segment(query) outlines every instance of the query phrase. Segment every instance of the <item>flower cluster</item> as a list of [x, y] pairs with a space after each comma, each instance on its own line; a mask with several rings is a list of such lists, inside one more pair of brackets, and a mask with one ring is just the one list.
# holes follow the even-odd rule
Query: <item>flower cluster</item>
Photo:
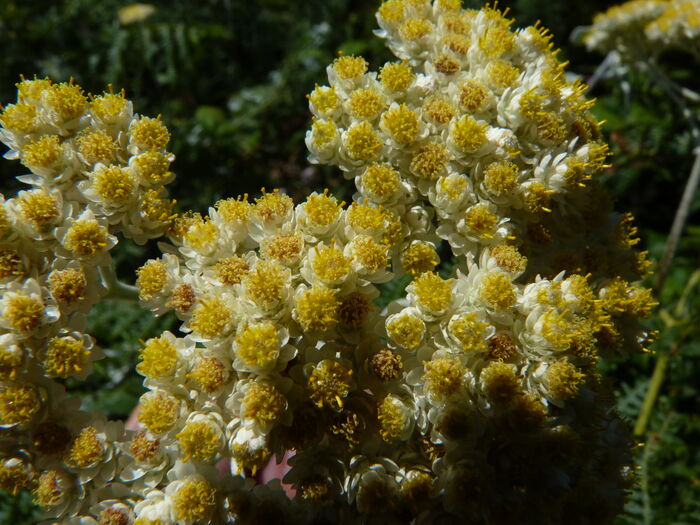
[[594, 18], [593, 25], [584, 37], [584, 42], [589, 49], [605, 53], [615, 50], [625, 55], [635, 55], [640, 53], [644, 56], [654, 55], [668, 48], [679, 48], [699, 54], [698, 41], [700, 34], [700, 3], [696, 0], [632, 0], [620, 5], [612, 7]]
[[103, 355], [87, 332], [86, 313], [103, 298], [114, 278], [110, 254], [120, 234], [139, 243], [162, 235], [174, 217], [164, 187], [173, 177], [168, 167], [174, 158], [165, 150], [170, 136], [161, 120], [133, 115], [132, 104], [119, 92], [87, 97], [74, 82], [53, 84], [49, 79], [21, 80], [16, 103], [7, 105], [0, 116], [0, 139], [10, 149], [4, 157], [19, 160], [31, 173], [17, 177], [30, 188], [19, 192], [15, 198], [0, 200], [0, 419], [1, 443], [0, 486], [14, 494], [24, 488], [34, 488], [35, 500], [54, 516], [72, 516], [88, 501], [87, 494], [100, 490], [114, 480], [116, 468], [116, 442], [124, 437], [121, 422], [108, 422], [101, 416], [80, 411], [78, 403], [67, 398], [62, 381], [68, 378], [84, 380], [92, 370], [92, 362]]
[[[71, 450], [48, 465], [39, 482], [38, 500], [51, 515], [72, 523], [112, 523], [112, 513], [126, 524], [301, 522], [459, 522], [492, 523], [524, 520], [557, 523], [575, 515], [581, 523], [608, 520], [620, 511], [625, 487], [631, 480], [629, 440], [595, 368], [599, 356], [642, 350], [647, 337], [638, 322], [654, 305], [649, 291], [634, 284], [648, 269], [643, 255], [632, 251], [637, 241], [631, 216], [615, 214], [596, 179], [608, 155], [580, 83], [568, 81], [544, 28], [511, 29], [512, 21], [497, 9], [463, 10], [456, 0], [387, 0], [378, 10], [379, 34], [398, 58], [373, 73], [362, 56], [341, 56], [328, 67], [328, 86], [317, 86], [308, 97], [314, 120], [306, 138], [312, 162], [338, 166], [358, 189], [349, 206], [325, 191], [313, 193], [298, 205], [279, 190], [218, 201], [205, 216], [189, 212], [173, 220], [161, 257], [147, 261], [139, 270], [136, 285], [142, 303], [158, 315], [172, 310], [182, 322], [179, 335], [167, 332], [143, 342], [137, 371], [145, 377], [138, 418], [143, 430], [125, 435], [110, 422], [61, 429]], [[252, 478], [270, 459], [295, 450], [286, 479], [296, 494], [289, 500], [277, 482], [256, 486]], [[31, 456], [7, 455], [2, 480], [44, 464], [44, 456], [16, 435]], [[139, 175], [138, 118], [114, 137], [133, 155], [122, 170]], [[132, 237], [132, 211], [125, 205], [104, 219]], [[91, 176], [71, 184], [93, 207], [102, 202]], [[409, 282], [402, 299], [381, 299], [402, 282]], [[231, 473], [217, 474], [223, 460]]]

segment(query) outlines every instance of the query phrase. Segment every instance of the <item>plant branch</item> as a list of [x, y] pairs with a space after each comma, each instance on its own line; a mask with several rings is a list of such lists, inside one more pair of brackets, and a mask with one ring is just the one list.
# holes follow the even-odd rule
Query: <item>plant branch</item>
[[105, 267], [100, 267], [99, 272], [102, 282], [108, 290], [107, 298], [110, 299], [138, 302], [138, 293], [136, 287], [122, 282], [118, 280], [112, 265]]
[[657, 360], [652, 377], [649, 384], [642, 407], [634, 427], [634, 436], [638, 438], [644, 435], [659, 392], [664, 379], [665, 373], [671, 354], [676, 352], [678, 348], [678, 344], [674, 344], [671, 350], [660, 355]]
[[611, 66], [618, 61], [618, 53], [615, 51], [610, 51], [605, 57], [588, 80], [587, 83], [588, 87], [586, 92], [589, 93], [595, 88], [598, 83], [606, 74]]
[[674, 219], [664, 250], [657, 274], [657, 278], [654, 287], [655, 292], [660, 295], [664, 283], [667, 276], [688, 216], [694, 195], [700, 182], [700, 148], [696, 148], [694, 152], [695, 156], [691, 172], [686, 183], [683, 194], [675, 215]]

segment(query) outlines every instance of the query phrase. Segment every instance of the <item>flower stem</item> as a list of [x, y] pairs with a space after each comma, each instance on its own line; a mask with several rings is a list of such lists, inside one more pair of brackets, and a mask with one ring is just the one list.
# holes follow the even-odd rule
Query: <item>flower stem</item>
[[673, 345], [671, 351], [660, 354], [657, 360], [645, 397], [642, 407], [634, 427], [634, 436], [638, 438], [644, 435], [663, 381], [665, 373], [671, 354], [677, 350], [677, 345]]
[[110, 299], [138, 302], [138, 293], [136, 287], [122, 282], [117, 279], [113, 266], [99, 267], [99, 273], [102, 281], [108, 291], [107, 298]]
[[661, 292], [664, 283], [666, 278], [686, 221], [687, 219], [694, 195], [700, 182], [700, 147], [695, 150], [695, 159], [680, 202], [676, 212], [672, 226], [665, 246], [663, 255], [660, 263], [654, 288], [658, 296]]

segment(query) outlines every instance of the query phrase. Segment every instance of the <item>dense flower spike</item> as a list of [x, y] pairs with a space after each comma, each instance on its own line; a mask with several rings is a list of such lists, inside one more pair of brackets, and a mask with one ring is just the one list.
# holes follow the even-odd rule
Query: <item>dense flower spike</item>
[[[545, 29], [534, 27], [511, 31], [512, 21], [497, 9], [465, 10], [454, 0], [387, 0], [378, 8], [379, 33], [399, 59], [373, 72], [363, 57], [341, 55], [328, 68], [328, 86], [317, 86], [308, 97], [314, 119], [306, 138], [311, 161], [338, 166], [358, 189], [349, 207], [324, 190], [297, 204], [279, 190], [219, 201], [205, 216], [191, 212], [173, 219], [166, 204], [155, 215], [142, 210], [171, 178], [168, 133], [160, 119], [132, 116], [130, 104], [118, 93], [87, 99], [76, 85], [37, 80], [20, 83], [18, 102], [3, 111], [3, 139], [34, 173], [26, 179], [35, 189], [5, 203], [2, 263], [0, 418], [19, 446], [3, 455], [0, 481], [13, 492], [33, 483], [37, 501], [50, 515], [67, 523], [256, 523], [279, 514], [284, 522], [494, 523], [523, 521], [558, 523], [573, 515], [581, 522], [607, 521], [619, 511], [630, 474], [629, 442], [595, 370], [600, 355], [639, 351], [647, 338], [637, 322], [653, 305], [649, 292], [633, 284], [642, 273], [629, 216], [612, 213], [596, 178], [608, 155], [580, 84], [568, 82]], [[99, 352], [65, 312], [81, 313], [103, 292], [94, 269], [107, 266], [117, 230], [139, 242], [161, 233], [172, 218], [163, 256], [146, 262], [137, 273], [138, 296], [157, 315], [173, 310], [182, 323], [180, 337], [168, 332], [143, 342], [137, 371], [145, 377], [139, 412], [143, 432], [126, 434], [115, 424], [59, 404], [63, 392], [49, 377], [84, 377]], [[292, 501], [274, 483], [254, 488], [251, 477], [271, 459], [295, 451], [286, 480], [297, 490]], [[383, 283], [406, 275], [406, 296], [378, 308]], [[220, 477], [213, 465], [226, 457], [231, 473]], [[39, 265], [55, 245], [57, 257]]]

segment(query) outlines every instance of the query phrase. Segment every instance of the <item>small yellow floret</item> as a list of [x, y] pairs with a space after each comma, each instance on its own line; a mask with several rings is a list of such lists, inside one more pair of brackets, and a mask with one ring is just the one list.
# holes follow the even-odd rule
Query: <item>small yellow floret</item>
[[4, 315], [12, 329], [22, 333], [27, 333], [38, 327], [42, 320], [44, 309], [44, 305], [40, 298], [21, 293], [6, 294], [5, 300], [6, 302]]
[[527, 258], [520, 253], [516, 247], [508, 245], [497, 245], [489, 247], [489, 255], [495, 259], [499, 267], [511, 273], [519, 273], [524, 271], [527, 266]]
[[370, 161], [376, 158], [382, 145], [382, 141], [377, 133], [368, 121], [363, 121], [353, 125], [346, 131], [345, 140], [345, 144], [349, 154], [353, 159], [366, 161]]
[[566, 138], [567, 130], [565, 122], [560, 116], [553, 112], [545, 112], [547, 111], [538, 113], [535, 117], [535, 121], [539, 135], [543, 139], [554, 142], [560, 142]]
[[260, 252], [263, 257], [267, 259], [273, 259], [277, 260], [283, 264], [289, 266], [295, 263], [299, 260], [304, 244], [302, 236], [297, 233], [283, 233], [264, 240]]
[[412, 18], [404, 21], [399, 28], [399, 34], [403, 39], [414, 42], [431, 33], [433, 29], [432, 24], [427, 20], [423, 18]]
[[231, 449], [232, 457], [235, 462], [235, 469], [238, 474], [242, 474], [255, 476], [256, 472], [267, 464], [271, 455], [271, 451], [267, 447], [253, 448], [246, 442], [242, 443], [234, 443]]
[[359, 292], [353, 292], [342, 297], [338, 310], [339, 322], [345, 328], [355, 329], [360, 327], [365, 321], [369, 313], [374, 309], [370, 298], [366, 295]]
[[437, 185], [441, 192], [451, 201], [458, 201], [464, 196], [468, 183], [466, 176], [461, 175], [457, 176], [444, 176], [439, 179]]
[[445, 75], [453, 75], [459, 72], [462, 66], [459, 60], [456, 59], [452, 54], [448, 53], [442, 53], [433, 60], [436, 71]]
[[0, 380], [5, 379], [15, 379], [24, 360], [24, 350], [17, 346], [9, 346], [0, 349]]
[[382, 122], [385, 127], [393, 139], [400, 144], [407, 144], [413, 141], [418, 133], [419, 129], [419, 122], [417, 114], [405, 104], [401, 104], [386, 111], [382, 116]]
[[223, 336], [230, 326], [233, 312], [224, 300], [215, 296], [208, 296], [200, 299], [195, 307], [190, 320], [190, 328], [199, 334], [207, 338], [213, 338]]
[[211, 246], [217, 240], [218, 232], [216, 225], [211, 220], [209, 217], [195, 219], [185, 233], [183, 239], [189, 246], [196, 250], [200, 250]]
[[84, 369], [91, 352], [86, 348], [83, 340], [70, 337], [54, 337], [48, 341], [46, 353], [43, 360], [44, 366], [48, 374], [64, 378], [81, 373]]
[[437, 7], [441, 10], [448, 11], [457, 11], [461, 9], [462, 5], [462, 0], [437, 0], [435, 3]]
[[145, 395], [141, 397], [138, 419], [141, 424], [150, 431], [157, 434], [163, 433], [169, 430], [174, 426], [178, 419], [180, 403], [176, 398], [161, 392], [159, 392], [154, 395]]
[[183, 457], [184, 462], [194, 459], [200, 461], [210, 461], [220, 449], [221, 445], [217, 431], [212, 425], [202, 421], [190, 421], [185, 426], [175, 437], [178, 441], [180, 452]]
[[367, 70], [367, 63], [363, 57], [359, 56], [339, 56], [333, 63], [333, 69], [340, 79], [355, 79], [363, 75]]
[[304, 331], [321, 332], [327, 331], [335, 327], [339, 320], [339, 309], [340, 303], [337, 298], [335, 290], [321, 286], [315, 286], [305, 291], [297, 298], [293, 314], [296, 321], [300, 324]]
[[216, 491], [205, 479], [199, 480], [188, 480], [179, 488], [172, 498], [173, 510], [175, 517], [178, 522], [183, 521], [192, 522], [205, 519], [216, 503]]
[[0, 238], [5, 237], [10, 229], [10, 221], [5, 206], [2, 204], [0, 204]]
[[386, 268], [388, 261], [388, 248], [385, 244], [375, 241], [372, 237], [365, 235], [359, 235], [354, 237], [352, 244], [352, 253], [353, 259], [357, 261], [362, 267], [365, 272], [373, 273]]
[[88, 164], [92, 165], [98, 162], [105, 164], [111, 163], [114, 159], [118, 147], [113, 138], [102, 130], [89, 130], [89, 127], [79, 135], [77, 139], [77, 143], [78, 151]]
[[50, 273], [48, 281], [51, 294], [56, 301], [60, 303], [71, 304], [84, 299], [87, 285], [87, 281], [84, 272], [80, 269], [74, 268], [70, 268], [65, 270], [57, 270]]
[[26, 145], [22, 150], [21, 163], [31, 169], [41, 168], [48, 169], [53, 169], [61, 158], [62, 148], [60, 137], [56, 135], [45, 135], [39, 139]]
[[53, 110], [60, 120], [67, 121], [81, 116], [87, 108], [88, 104], [81, 87], [72, 83], [72, 80], [69, 84], [65, 82], [52, 85], [46, 92], [45, 99], [48, 106]]
[[394, 442], [401, 434], [404, 430], [406, 425], [405, 409], [401, 402], [397, 400], [394, 396], [389, 395], [379, 402], [377, 408], [377, 416], [379, 423], [379, 432], [382, 438], [388, 443]]
[[515, 46], [515, 38], [512, 32], [506, 27], [496, 27], [492, 26], [486, 28], [479, 39], [478, 44], [481, 51], [489, 58], [498, 58], [504, 54], [512, 52]]
[[235, 342], [236, 353], [246, 365], [253, 367], [266, 368], [273, 364], [276, 360], [279, 354], [281, 341], [276, 327], [272, 322], [267, 321], [259, 323], [249, 324], [236, 335]]
[[311, 265], [313, 270], [320, 280], [328, 284], [334, 283], [348, 275], [350, 271], [350, 262], [344, 255], [342, 250], [338, 248], [332, 243], [330, 246], [316, 246]]
[[464, 314], [450, 321], [448, 328], [450, 335], [460, 343], [462, 351], [469, 352], [478, 352], [486, 349], [486, 330], [489, 325], [485, 322], [479, 320], [476, 313]]
[[105, 93], [104, 95], [94, 98], [90, 104], [90, 108], [93, 115], [98, 119], [107, 124], [114, 124], [119, 116], [122, 114], [127, 104], [127, 101], [124, 96], [124, 92], [120, 93]]
[[504, 333], [497, 333], [488, 340], [488, 358], [492, 360], [504, 361], [508, 361], [514, 357], [517, 353], [517, 348], [511, 337]]
[[159, 118], [141, 117], [140, 119], [133, 121], [129, 129], [131, 139], [136, 146], [143, 150], [161, 150], [166, 147], [170, 139], [170, 134], [167, 128]]
[[7, 105], [4, 109], [0, 118], [0, 122], [4, 128], [16, 133], [23, 134], [28, 134], [34, 132], [37, 128], [39, 123], [36, 106], [29, 104], [19, 103]]
[[354, 202], [347, 211], [347, 219], [350, 226], [357, 230], [364, 231], [368, 230], [373, 233], [378, 233], [384, 228], [385, 216], [381, 207], [372, 207], [367, 204], [363, 204]]
[[460, 85], [459, 99], [460, 103], [464, 108], [473, 113], [483, 109], [483, 105], [487, 98], [487, 91], [484, 85], [480, 82], [476, 80], [469, 80]]
[[72, 466], [80, 468], [87, 468], [102, 460], [104, 456], [104, 444], [98, 435], [97, 430], [94, 426], [90, 426], [83, 429], [73, 442], [68, 454], [67, 462]]
[[36, 78], [32, 79], [24, 79], [20, 82], [16, 84], [17, 89], [18, 101], [21, 102], [36, 103], [40, 101], [43, 93], [52, 86], [52, 82], [49, 78], [39, 79]]
[[148, 339], [140, 351], [139, 356], [141, 362], [137, 365], [136, 370], [141, 374], [148, 378], [157, 378], [167, 376], [171, 376], [175, 371], [177, 363], [177, 349], [172, 341], [164, 335], [160, 337]]
[[414, 80], [414, 73], [411, 67], [405, 60], [401, 62], [387, 62], [380, 70], [379, 75], [379, 79], [384, 88], [390, 92], [402, 92], [406, 90]]
[[316, 365], [309, 378], [308, 382], [309, 396], [314, 403], [319, 407], [326, 406], [332, 409], [338, 411], [343, 408], [343, 399], [347, 396], [351, 389], [351, 379], [353, 371], [346, 368], [338, 362], [333, 360], [323, 360]]
[[565, 360], [555, 362], [549, 365], [544, 376], [544, 383], [552, 395], [557, 398], [565, 400], [572, 398], [578, 393], [579, 387], [585, 378], [585, 374], [581, 373], [574, 365]]
[[33, 227], [40, 231], [44, 231], [58, 218], [59, 212], [57, 199], [53, 196], [43, 190], [33, 190], [22, 193], [17, 201], [22, 215], [31, 223]]
[[387, 223], [383, 234], [381, 240], [388, 248], [395, 246], [403, 239], [406, 232], [404, 228], [403, 219], [397, 212], [388, 209], [385, 214], [385, 219]]
[[90, 174], [90, 178], [97, 193], [102, 200], [107, 203], [114, 206], [124, 206], [131, 198], [137, 183], [131, 172], [117, 165], [102, 167]]
[[[0, 465], [0, 489], [1, 489], [13, 496], [17, 496], [21, 490], [30, 486], [31, 479], [30, 474], [31, 472], [23, 462], [9, 460]], [[7, 464], [11, 462], [15, 464]]]
[[451, 51], [460, 55], [466, 55], [470, 47], [471, 43], [470, 39], [463, 35], [456, 33], [449, 33], [443, 38], [443, 42]]
[[452, 138], [456, 146], [463, 152], [468, 153], [476, 151], [484, 145], [487, 141], [486, 134], [487, 124], [480, 124], [472, 117], [467, 115], [456, 121], [452, 129]]
[[484, 184], [490, 192], [497, 196], [504, 195], [513, 192], [517, 185], [518, 168], [515, 164], [505, 161], [503, 162], [495, 162], [488, 165], [484, 171]]
[[432, 123], [439, 125], [444, 125], [450, 122], [456, 113], [454, 106], [448, 101], [444, 99], [436, 97], [428, 97], [424, 103], [423, 108], [424, 116], [425, 114]]
[[453, 299], [453, 293], [449, 282], [442, 279], [438, 274], [430, 272], [426, 272], [416, 278], [412, 284], [413, 292], [418, 303], [422, 306], [433, 312], [443, 312], [449, 308]]
[[197, 382], [203, 391], [210, 394], [216, 391], [225, 384], [228, 378], [228, 371], [222, 362], [215, 358], [207, 357], [202, 357], [197, 362], [192, 371], [186, 377], [192, 379]]
[[172, 291], [170, 299], [167, 301], [166, 305], [181, 313], [187, 313], [196, 301], [196, 295], [193, 288], [190, 284], [184, 283], [175, 287]]
[[382, 99], [379, 93], [372, 89], [358, 89], [351, 93], [348, 100], [348, 106], [350, 115], [356, 118], [361, 119], [374, 120], [384, 108], [385, 104]]
[[483, 385], [483, 391], [487, 399], [492, 402], [506, 402], [514, 400], [520, 392], [519, 380], [512, 366], [504, 362], [496, 361], [491, 363], [481, 371], [480, 379]]
[[403, 367], [403, 361], [400, 355], [394, 351], [388, 348], [383, 348], [375, 354], [372, 357], [369, 364], [372, 372], [382, 381], [390, 381], [398, 379], [401, 375]]
[[284, 410], [286, 405], [286, 401], [284, 397], [273, 384], [265, 381], [258, 381], [251, 384], [246, 391], [243, 401], [244, 408], [241, 415], [245, 419], [252, 420], [259, 425], [265, 427], [276, 422]]
[[462, 386], [465, 370], [460, 361], [456, 358], [438, 358], [424, 363], [425, 372], [423, 379], [425, 383], [424, 388], [428, 393], [440, 398], [448, 398], [454, 395], [460, 391]]
[[367, 195], [377, 201], [382, 202], [389, 200], [395, 195], [400, 186], [400, 180], [399, 173], [388, 164], [374, 163], [367, 167], [362, 177], [362, 188]]
[[250, 269], [250, 265], [242, 257], [235, 255], [230, 257], [221, 259], [214, 265], [214, 271], [217, 278], [223, 283], [230, 286], [241, 283], [243, 279]]
[[386, 22], [393, 25], [403, 20], [404, 14], [404, 5], [403, 0], [387, 0], [379, 6], [378, 12], [379, 16]]
[[155, 298], [162, 293], [168, 281], [167, 265], [160, 258], [148, 261], [136, 271], [137, 275], [136, 286], [141, 300], [147, 301]]
[[426, 272], [432, 272], [439, 263], [440, 259], [432, 243], [421, 241], [411, 243], [407, 249], [403, 253], [401, 257], [402, 266], [405, 272], [413, 276], [417, 276]]
[[396, 317], [386, 324], [387, 335], [397, 344], [409, 350], [415, 350], [421, 342], [425, 331], [425, 325], [421, 319], [409, 314], [405, 314]]
[[447, 149], [441, 144], [437, 142], [430, 142], [421, 146], [411, 160], [410, 171], [422, 178], [432, 181], [438, 178], [445, 170], [449, 158]]
[[508, 62], [503, 60], [496, 60], [489, 63], [487, 67], [487, 74], [489, 82], [498, 89], [505, 89], [514, 85], [520, 74], [520, 69]]
[[481, 239], [492, 239], [495, 233], [498, 222], [498, 217], [491, 213], [485, 204], [476, 204], [467, 210], [464, 217], [466, 226]]
[[166, 155], [159, 151], [151, 150], [143, 153], [133, 158], [134, 163], [137, 170], [141, 177], [147, 181], [150, 185], [161, 185], [172, 173], [169, 171], [170, 161]]
[[226, 223], [233, 224], [246, 224], [249, 219], [252, 206], [248, 201], [248, 195], [246, 194], [237, 198], [231, 198], [218, 201], [215, 206], [221, 217]]
[[308, 97], [310, 102], [321, 115], [326, 115], [332, 112], [338, 106], [339, 98], [336, 93], [334, 88], [326, 86], [316, 87]]
[[246, 276], [243, 281], [247, 296], [255, 303], [259, 306], [265, 308], [270, 308], [276, 305], [281, 299], [289, 280], [289, 271], [284, 268], [280, 263], [274, 260], [269, 261], [259, 260], [255, 266]]
[[44, 471], [39, 478], [38, 483], [33, 495], [35, 503], [45, 508], [52, 506], [57, 505], [63, 501], [67, 494], [67, 483], [66, 476], [59, 471], [55, 470]]
[[509, 278], [506, 274], [499, 272], [493, 272], [484, 276], [481, 282], [480, 289], [480, 295], [483, 300], [496, 310], [507, 310], [515, 304], [517, 296], [513, 286]]
[[555, 193], [554, 190], [550, 190], [543, 184], [537, 181], [535, 181], [528, 185], [526, 190], [523, 196], [523, 200], [526, 208], [529, 212], [533, 213], [552, 212], [549, 207], [551, 199], [551, 194]]
[[314, 193], [308, 196], [304, 206], [304, 210], [307, 218], [310, 223], [316, 226], [329, 226], [338, 220], [341, 210], [345, 203], [343, 202], [339, 203], [333, 196], [328, 194], [328, 189], [324, 189], [323, 194]]
[[263, 187], [261, 196], [255, 199], [253, 211], [256, 216], [265, 224], [277, 224], [286, 218], [294, 206], [292, 198], [276, 189], [271, 193], [267, 193]]
[[129, 447], [129, 452], [133, 458], [142, 463], [146, 462], [155, 457], [159, 450], [160, 440], [156, 438], [157, 439], [149, 440], [147, 432], [142, 431], [133, 438]]
[[314, 145], [320, 148], [322, 148], [332, 143], [337, 135], [337, 128], [334, 122], [329, 120], [314, 120], [312, 124], [312, 136]]
[[142, 216], [149, 221], [163, 223], [167, 226], [171, 225], [173, 221], [177, 218], [177, 213], [173, 213], [173, 209], [176, 203], [176, 201], [164, 197], [164, 186], [151, 188], [142, 193], [138, 203], [139, 210]]
[[34, 387], [29, 384], [5, 384], [0, 391], [0, 423], [10, 425], [29, 423], [41, 407], [40, 399]]

